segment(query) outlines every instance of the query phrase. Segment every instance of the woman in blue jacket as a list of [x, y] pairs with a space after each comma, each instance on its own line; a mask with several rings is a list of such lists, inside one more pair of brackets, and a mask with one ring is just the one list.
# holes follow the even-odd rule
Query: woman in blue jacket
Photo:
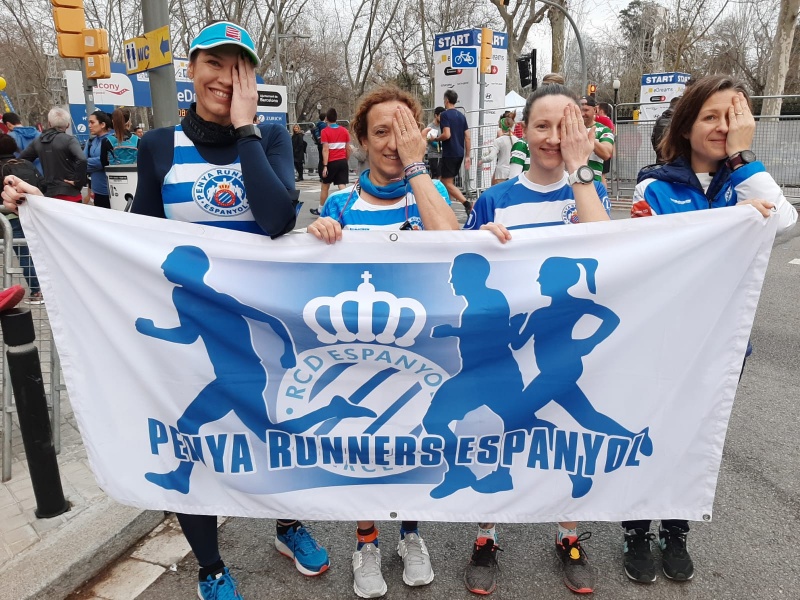
[[95, 206], [110, 208], [110, 202], [108, 184], [105, 168], [108, 164], [113, 148], [111, 140], [107, 139], [113, 134], [112, 118], [102, 110], [97, 110], [88, 117], [88, 124], [91, 137], [85, 146], [85, 153], [87, 157], [87, 172], [90, 176], [90, 186], [93, 193], [93, 201]]
[[[749, 97], [742, 84], [728, 77], [715, 75], [701, 78], [688, 89], [675, 107], [671, 123], [658, 148], [667, 164], [646, 167], [640, 171], [633, 198], [632, 217], [638, 217], [727, 207], [739, 204], [751, 204], [765, 217], [778, 218], [778, 235], [790, 229], [797, 222], [797, 212], [786, 200], [780, 188], [751, 150], [755, 127]], [[650, 544], [657, 538], [650, 531], [650, 520], [624, 521], [625, 534], [624, 569], [629, 578], [642, 584], [656, 581], [656, 567]], [[678, 581], [690, 580], [694, 574], [694, 565], [686, 547], [686, 538], [689, 528], [687, 520], [661, 520], [658, 538], [662, 559], [662, 570], [667, 578]]]

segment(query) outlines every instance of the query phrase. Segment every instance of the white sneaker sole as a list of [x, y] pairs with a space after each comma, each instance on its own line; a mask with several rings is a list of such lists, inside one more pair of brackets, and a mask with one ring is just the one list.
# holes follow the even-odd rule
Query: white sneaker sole
[[381, 597], [386, 594], [388, 589], [387, 585], [384, 580], [383, 586], [380, 590], [374, 593], [370, 594], [361, 590], [357, 586], [354, 581], [353, 587], [354, 591], [359, 597], [364, 598], [377, 598]]

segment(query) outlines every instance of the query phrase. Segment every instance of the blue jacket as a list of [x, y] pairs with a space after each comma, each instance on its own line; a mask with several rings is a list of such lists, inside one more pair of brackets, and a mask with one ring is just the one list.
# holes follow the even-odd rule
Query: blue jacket
[[[33, 142], [33, 140], [40, 136], [42, 134], [35, 127], [29, 126], [15, 126], [12, 132], [10, 130], [8, 134], [14, 139], [19, 150], [15, 155], [19, 158], [20, 153]], [[42, 167], [38, 158], [33, 161], [37, 169], [42, 173]]]
[[104, 169], [109, 161], [109, 156], [112, 151], [113, 146], [109, 138], [113, 134], [109, 132], [101, 136], [92, 138], [87, 143], [85, 147], [85, 153], [87, 157], [87, 172], [90, 176], [92, 192], [105, 195], [109, 194], [108, 181]]

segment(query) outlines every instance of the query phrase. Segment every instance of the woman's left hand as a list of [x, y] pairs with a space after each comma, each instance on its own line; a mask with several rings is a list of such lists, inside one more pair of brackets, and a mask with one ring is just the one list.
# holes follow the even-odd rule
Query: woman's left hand
[[726, 152], [729, 157], [738, 152], [745, 150], [749, 150], [751, 147], [755, 129], [755, 120], [753, 116], [748, 103], [743, 94], [740, 91], [732, 100], [731, 105], [728, 110], [728, 132], [726, 142]]
[[748, 199], [737, 202], [737, 206], [747, 204], [751, 205], [757, 209], [761, 214], [765, 218], [770, 216], [774, 210], [775, 206], [772, 202], [761, 199]]
[[404, 167], [416, 162], [423, 162], [426, 146], [426, 142], [422, 135], [411, 111], [406, 105], [400, 103], [393, 118], [393, 127], [398, 155], [403, 166]]
[[572, 174], [581, 166], [586, 165], [594, 147], [595, 133], [593, 128], [587, 129], [584, 123], [580, 108], [571, 102], [565, 107], [560, 126], [560, 149], [567, 171]]
[[236, 128], [251, 124], [256, 114], [258, 103], [258, 94], [256, 84], [255, 68], [250, 59], [240, 55], [237, 60], [237, 64], [232, 69], [232, 81], [233, 93], [230, 112], [232, 126]]

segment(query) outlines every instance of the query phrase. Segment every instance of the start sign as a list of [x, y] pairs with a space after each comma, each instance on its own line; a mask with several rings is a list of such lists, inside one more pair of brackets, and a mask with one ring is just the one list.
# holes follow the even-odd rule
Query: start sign
[[171, 64], [173, 60], [172, 57], [170, 35], [168, 25], [149, 32], [141, 36], [124, 41], [125, 59], [126, 70], [128, 75]]

